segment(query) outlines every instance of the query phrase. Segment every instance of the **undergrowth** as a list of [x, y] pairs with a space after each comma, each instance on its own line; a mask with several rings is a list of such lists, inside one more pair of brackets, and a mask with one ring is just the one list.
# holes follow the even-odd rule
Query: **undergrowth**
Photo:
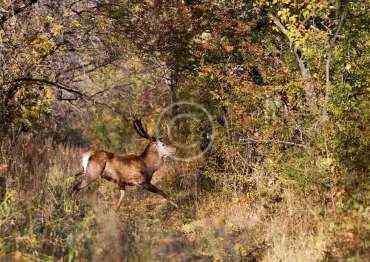
[[[254, 168], [253, 174], [245, 173], [246, 179], [231, 186], [216, 181], [205, 183], [196, 171], [203, 163], [168, 163], [155, 178], [155, 182], [175, 199], [179, 205], [179, 209], [174, 208], [161, 197], [133, 188], [129, 189], [120, 211], [114, 211], [112, 207], [119, 195], [116, 186], [105, 181], [98, 181], [74, 198], [69, 195], [68, 189], [74, 180], [73, 174], [79, 171], [80, 149], [54, 145], [46, 141], [41, 151], [38, 146], [29, 152], [19, 145], [3, 145], [1, 149], [1, 161], [10, 165], [10, 171], [1, 175], [7, 178], [7, 188], [5, 196], [0, 205], [0, 253], [5, 259], [48, 260], [61, 259], [71, 261], [75, 260], [112, 261], [215, 261], [316, 261], [347, 257], [365, 259], [369, 250], [367, 221], [369, 209], [361, 207], [350, 212], [346, 207], [342, 192], [337, 192], [333, 189], [324, 191], [316, 188], [302, 190], [298, 182], [288, 179], [291, 175], [283, 169], [281, 175], [271, 173], [267, 167]], [[235, 187], [244, 184], [244, 190]]]

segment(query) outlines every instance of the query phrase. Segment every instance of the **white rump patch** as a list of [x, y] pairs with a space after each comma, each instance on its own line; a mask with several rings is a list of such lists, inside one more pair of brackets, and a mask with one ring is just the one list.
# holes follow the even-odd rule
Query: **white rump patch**
[[90, 156], [91, 158], [92, 152], [90, 151], [87, 152], [82, 155], [82, 165], [84, 169], [84, 171], [85, 173], [89, 162]]

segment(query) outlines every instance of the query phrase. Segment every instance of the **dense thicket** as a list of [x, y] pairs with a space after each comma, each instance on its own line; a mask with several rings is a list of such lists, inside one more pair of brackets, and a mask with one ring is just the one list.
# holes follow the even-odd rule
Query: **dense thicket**
[[[132, 141], [135, 137], [130, 122], [135, 116], [144, 118], [150, 131], [154, 132], [162, 112], [169, 106], [178, 102], [191, 102], [201, 105], [212, 117], [211, 123], [205, 113], [192, 111], [191, 121], [172, 121], [176, 116], [188, 113], [189, 107], [174, 106], [159, 127], [171, 125], [176, 134], [169, 138], [185, 144], [196, 140], [199, 146], [189, 151], [202, 151], [204, 144], [212, 143], [210, 151], [188, 164], [176, 163], [175, 177], [171, 184], [179, 195], [184, 194], [182, 173], [195, 174], [194, 186], [200, 203], [212, 196], [238, 197], [247, 196], [264, 206], [283, 201], [284, 192], [293, 190], [297, 196], [311, 199], [323, 221], [335, 221], [333, 239], [338, 239], [326, 247], [326, 258], [334, 256], [343, 243], [340, 239], [350, 231], [353, 241], [343, 256], [364, 255], [368, 250], [369, 233], [365, 226], [369, 203], [370, 138], [369, 65], [369, 5], [367, 1], [333, 0], [298, 1], [282, 0], [231, 1], [211, 0], [187, 1], [142, 1], [108, 0], [101, 1], [47, 0], [17, 1], [1, 0], [0, 5], [0, 126], [1, 159], [15, 171], [18, 163], [9, 158], [9, 148], [17, 144], [25, 157], [32, 146], [39, 148], [47, 140], [47, 149], [55, 153], [61, 145], [78, 147], [101, 147], [126, 153], [138, 148]], [[179, 220], [188, 225], [196, 218], [184, 213]], [[15, 251], [15, 244], [2, 248], [0, 235], [0, 252]], [[66, 252], [62, 246], [60, 251], [48, 255], [65, 256]], [[194, 153], [180, 148], [179, 153], [184, 155]], [[271, 244], [265, 244], [259, 252], [264, 253]], [[9, 178], [17, 180], [16, 174], [8, 174]], [[21, 156], [18, 161], [33, 161]], [[53, 165], [48, 162], [46, 169]]]

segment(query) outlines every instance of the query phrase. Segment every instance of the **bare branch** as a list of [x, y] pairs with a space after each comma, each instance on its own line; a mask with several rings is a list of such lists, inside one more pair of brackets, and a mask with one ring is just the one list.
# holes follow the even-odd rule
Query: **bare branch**
[[276, 16], [270, 13], [270, 17], [274, 23], [280, 30], [280, 31], [288, 37], [288, 31], [285, 27]]
[[39, 0], [31, 0], [26, 2], [23, 6], [19, 7], [16, 8], [11, 11], [13, 12], [8, 12], [8, 15], [4, 15], [1, 17], [0, 18], [0, 25], [2, 28], [6, 21], [13, 17], [18, 15], [19, 14], [23, 12], [30, 7], [39, 2]]
[[62, 97], [58, 97], [57, 100], [60, 101], [75, 101], [79, 99], [78, 97], [66, 98]]
[[[345, 16], [346, 14], [346, 10], [343, 10], [340, 16], [339, 20], [338, 25], [335, 30], [334, 34], [329, 39], [329, 44], [327, 53], [327, 57], [325, 67], [326, 81], [326, 85], [329, 86], [330, 84], [330, 70], [332, 59], [332, 49], [335, 47], [337, 39], [338, 39], [339, 35], [339, 33], [343, 25]], [[343, 1], [342, 3], [338, 5], [338, 11], [345, 8], [347, 4], [347, 1]]]
[[25, 78], [20, 78], [10, 82], [4, 83], [7, 84], [17, 83], [28, 82], [42, 84], [43, 84], [56, 87], [58, 89], [66, 91], [70, 93], [72, 93], [82, 98], [82, 97], [86, 97], [86, 95], [79, 91], [71, 88], [60, 83], [51, 81], [46, 79], [33, 78], [29, 77], [23, 77]]
[[295, 55], [297, 62], [298, 66], [299, 66], [302, 76], [306, 79], [311, 77], [310, 73], [307, 67], [306, 66], [304, 61], [301, 56], [302, 53], [300, 49], [296, 46], [294, 42], [290, 40], [288, 35], [288, 31], [285, 27], [276, 16], [270, 13], [269, 15], [271, 19], [274, 23], [279, 29], [288, 39], [291, 47], [293, 47], [293, 51]]
[[292, 142], [277, 140], [259, 140], [247, 137], [242, 137], [244, 138], [239, 139], [239, 141], [250, 141], [258, 143], [273, 143], [289, 145], [294, 146], [306, 148], [307, 146], [303, 144], [300, 144]]

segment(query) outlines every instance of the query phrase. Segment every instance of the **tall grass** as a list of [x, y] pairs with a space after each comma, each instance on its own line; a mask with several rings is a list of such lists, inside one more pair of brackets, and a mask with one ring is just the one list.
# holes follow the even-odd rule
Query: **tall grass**
[[[1, 144], [0, 164], [9, 164], [9, 171], [1, 175], [6, 177], [7, 191], [4, 199], [0, 204], [0, 257], [11, 259], [46, 260], [131, 261], [213, 261], [320, 261], [325, 259], [356, 256], [361, 260], [366, 257], [366, 242], [354, 231], [362, 229], [368, 212], [364, 210], [357, 213], [355, 221], [353, 215], [342, 216], [334, 207], [340, 204], [336, 198], [326, 204], [320, 191], [312, 191], [309, 195], [299, 190], [296, 186], [274, 176], [266, 176], [265, 171], [256, 169], [251, 173], [243, 167], [239, 172], [245, 172], [246, 182], [253, 186], [241, 191], [235, 186], [222, 190], [204, 190], [197, 172], [202, 163], [168, 164], [154, 180], [179, 203], [180, 209], [175, 209], [160, 197], [134, 188], [129, 189], [121, 209], [117, 211], [112, 210], [112, 203], [117, 200], [118, 192], [115, 185], [105, 181], [98, 181], [81, 192], [78, 197], [72, 198], [67, 192], [74, 180], [73, 174], [80, 169], [80, 149], [52, 144], [52, 141], [33, 141], [33, 147], [21, 140], [16, 145]], [[356, 253], [358, 246], [363, 250]]]

